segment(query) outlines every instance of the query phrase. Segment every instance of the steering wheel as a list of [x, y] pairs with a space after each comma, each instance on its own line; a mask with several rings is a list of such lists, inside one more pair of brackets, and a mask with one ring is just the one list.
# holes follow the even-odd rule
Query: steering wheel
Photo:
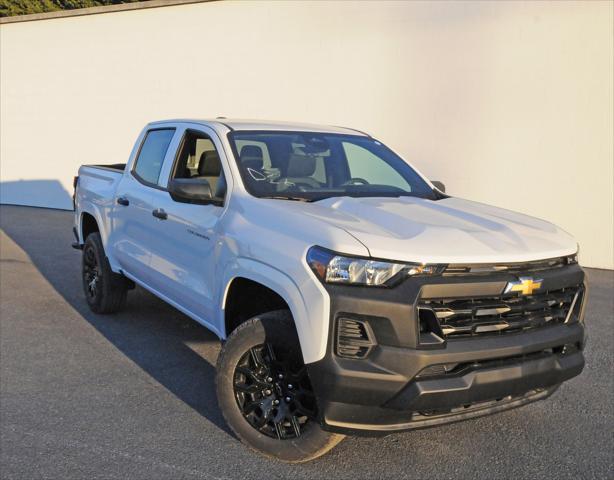
[[313, 188], [310, 184], [299, 182], [294, 182], [295, 187], [297, 187], [298, 191], [303, 192], [307, 192], [314, 189]]
[[344, 182], [341, 186], [360, 185], [369, 185], [369, 182], [363, 178], [359, 177], [354, 177], [347, 180], [349, 181]]
[[282, 187], [280, 191], [286, 191], [293, 187], [300, 192], [304, 192], [312, 190], [314, 188], [310, 184], [297, 181], [286, 182], [285, 179], [280, 179], [283, 180], [277, 183]]

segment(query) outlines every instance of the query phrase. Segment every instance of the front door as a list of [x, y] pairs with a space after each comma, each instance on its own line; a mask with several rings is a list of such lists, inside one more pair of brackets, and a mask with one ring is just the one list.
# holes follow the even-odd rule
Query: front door
[[216, 258], [225, 193], [225, 177], [218, 149], [212, 140], [214, 133], [208, 134], [204, 131], [188, 129], [184, 134], [175, 163], [169, 173], [169, 179], [178, 178], [182, 179], [207, 180], [215, 197], [211, 202], [195, 204], [172, 198], [168, 191], [157, 190], [152, 193], [152, 205], [160, 214], [155, 223], [156, 242], [151, 254], [150, 266], [154, 274], [152, 286], [168, 299], [203, 323], [215, 328], [216, 268], [218, 263]]

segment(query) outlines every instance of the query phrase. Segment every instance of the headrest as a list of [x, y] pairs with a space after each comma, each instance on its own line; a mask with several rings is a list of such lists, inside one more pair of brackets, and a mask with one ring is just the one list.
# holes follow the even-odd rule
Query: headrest
[[240, 151], [240, 159], [242, 160], [249, 157], [252, 158], [258, 158], [263, 159], [263, 152], [261, 147], [256, 145], [244, 145]]
[[198, 168], [198, 175], [201, 176], [214, 177], [218, 177], [222, 170], [220, 159], [218, 153], [214, 150], [206, 151], [201, 154], [200, 160]]
[[288, 165], [287, 170], [286, 177], [308, 177], [314, 174], [316, 167], [316, 159], [311, 156], [295, 154], [291, 154], [288, 160]]
[[240, 153], [240, 161], [242, 166], [247, 169], [260, 170], [263, 168], [263, 155], [262, 148], [256, 145], [246, 145], [241, 148]]

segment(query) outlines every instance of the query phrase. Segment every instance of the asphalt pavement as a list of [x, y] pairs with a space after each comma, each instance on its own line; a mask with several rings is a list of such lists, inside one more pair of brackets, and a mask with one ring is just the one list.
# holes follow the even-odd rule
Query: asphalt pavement
[[219, 340], [207, 330], [140, 288], [130, 293], [126, 310], [112, 317], [91, 314], [83, 298], [79, 272], [80, 252], [71, 249], [72, 212], [2, 205], [0, 212], [0, 479], [48, 479], [235, 479], [318, 478], [339, 479], [414, 478], [418, 479], [569, 478], [614, 478], [614, 355], [614, 271], [588, 269], [590, 292], [586, 321], [590, 332], [584, 373], [563, 385], [550, 399], [493, 416], [430, 429], [396, 434], [381, 438], [347, 438], [326, 456], [307, 464], [289, 465], [264, 458], [247, 449], [228, 431], [217, 406], [214, 389], [214, 366], [219, 350]]

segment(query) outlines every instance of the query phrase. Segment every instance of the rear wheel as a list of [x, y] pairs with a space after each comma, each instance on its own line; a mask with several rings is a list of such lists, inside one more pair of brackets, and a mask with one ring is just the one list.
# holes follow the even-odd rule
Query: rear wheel
[[298, 339], [290, 313], [286, 311], [276, 311], [257, 316], [240, 325], [230, 336], [224, 346], [218, 360], [216, 384], [219, 405], [228, 424], [241, 440], [256, 451], [286, 462], [303, 462], [319, 457], [331, 449], [345, 437], [324, 431], [317, 421], [317, 404], [301, 354]]
[[124, 277], [112, 271], [102, 245], [100, 234], [96, 232], [89, 234], [83, 247], [82, 266], [82, 278], [84, 291], [87, 302], [91, 310], [96, 313], [102, 314], [118, 312], [124, 305], [127, 297], [128, 283]]

